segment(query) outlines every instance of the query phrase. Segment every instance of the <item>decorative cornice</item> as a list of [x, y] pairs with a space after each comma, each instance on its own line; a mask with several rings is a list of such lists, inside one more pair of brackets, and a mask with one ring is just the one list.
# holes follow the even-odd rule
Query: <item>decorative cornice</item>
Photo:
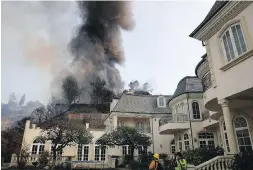
[[253, 55], [253, 50], [251, 50], [247, 52], [241, 56], [230, 62], [221, 68], [220, 69], [220, 70], [225, 71], [236, 65], [245, 60], [248, 58], [252, 57]]
[[224, 8], [224, 9], [217, 13], [216, 16], [207, 23], [194, 37], [195, 38], [199, 40], [204, 41], [209, 39], [223, 27], [223, 25], [227, 23], [227, 22], [235, 17], [253, 2], [251, 1], [232, 1], [228, 3], [227, 4]]

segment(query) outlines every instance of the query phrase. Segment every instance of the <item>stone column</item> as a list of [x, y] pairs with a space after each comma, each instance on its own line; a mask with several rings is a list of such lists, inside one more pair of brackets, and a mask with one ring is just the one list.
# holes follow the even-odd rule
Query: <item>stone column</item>
[[225, 124], [227, 132], [228, 140], [229, 142], [230, 152], [228, 153], [233, 154], [237, 153], [237, 151], [236, 140], [234, 132], [232, 116], [230, 110], [229, 105], [229, 101], [225, 99], [224, 99], [220, 101], [219, 102], [220, 106], [221, 105], [223, 113]]

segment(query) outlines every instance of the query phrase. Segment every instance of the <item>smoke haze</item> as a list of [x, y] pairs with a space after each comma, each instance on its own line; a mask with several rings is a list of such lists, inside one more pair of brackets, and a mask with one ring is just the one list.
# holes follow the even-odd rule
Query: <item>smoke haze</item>
[[74, 74], [77, 78], [79, 82], [88, 94], [90, 82], [94, 81], [94, 78], [99, 77], [107, 82], [108, 88], [116, 91], [122, 88], [123, 84], [118, 69], [116, 69], [115, 64], [121, 64], [125, 61], [123, 48], [121, 44], [121, 37], [120, 28], [127, 30], [131, 30], [134, 25], [131, 10], [131, 3], [121, 2], [57, 2], [39, 2], [33, 1], [29, 2], [2, 2], [2, 33], [2, 41], [4, 45], [2, 49], [2, 60], [12, 60], [12, 62], [20, 62], [24, 66], [31, 69], [34, 75], [39, 77], [41, 83], [35, 82], [30, 83], [36, 88], [36, 85], [42, 83], [47, 87], [43, 89], [46, 96], [59, 96], [61, 93], [61, 80], [69, 74]]

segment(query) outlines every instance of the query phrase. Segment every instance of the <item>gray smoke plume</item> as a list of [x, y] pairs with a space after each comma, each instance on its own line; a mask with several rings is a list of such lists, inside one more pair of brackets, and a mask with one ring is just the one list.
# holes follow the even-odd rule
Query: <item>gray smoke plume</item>
[[125, 60], [123, 47], [122, 46], [121, 34], [120, 29], [129, 30], [133, 29], [135, 23], [132, 16], [131, 2], [117, 1], [82, 1], [78, 3], [80, 10], [82, 21], [82, 23], [76, 35], [72, 40], [70, 44], [72, 53], [75, 57], [72, 64], [76, 71], [75, 71], [77, 79], [81, 81], [82, 86], [87, 89], [92, 81], [99, 77], [107, 82], [107, 88], [116, 91], [122, 89], [123, 85], [120, 74], [118, 70], [115, 66], [115, 64], [122, 64]]
[[[41, 73], [40, 76], [45, 88], [42, 95], [48, 96], [48, 90], [54, 96], [60, 96], [62, 79], [71, 74], [75, 75], [80, 84], [86, 92], [84, 99], [88, 97], [91, 82], [97, 77], [99, 77], [107, 82], [108, 88], [114, 90], [121, 89], [123, 84], [119, 72], [114, 64], [122, 64], [124, 61], [124, 51], [121, 42], [121, 29], [127, 30], [131, 30], [134, 25], [131, 8], [131, 2], [114, 1], [108, 2], [99, 1], [81, 2], [66, 2], [52, 1], [48, 2], [38, 1], [16, 2], [2, 2], [2, 19], [3, 51], [3, 58], [14, 62], [21, 58], [24, 60], [24, 67], [33, 67]], [[37, 84], [32, 83], [35, 89]]]

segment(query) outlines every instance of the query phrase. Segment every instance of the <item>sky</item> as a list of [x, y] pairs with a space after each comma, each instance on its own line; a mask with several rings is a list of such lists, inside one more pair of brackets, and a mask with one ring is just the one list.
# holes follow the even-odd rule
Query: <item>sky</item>
[[[54, 71], [60, 68], [56, 63], [62, 62], [66, 68], [72, 57], [69, 54], [68, 44], [76, 27], [80, 24], [80, 20], [77, 8], [75, 2], [55, 2], [46, 8], [35, 2], [29, 2], [29, 4], [22, 2], [4, 2], [2, 5], [2, 47], [1, 56], [1, 94], [2, 102], [7, 102], [9, 98], [10, 93], [15, 92], [19, 98], [24, 92], [26, 95], [26, 101], [31, 100], [37, 100], [46, 103], [50, 97], [50, 87]], [[124, 65], [118, 67], [126, 88], [130, 81], [137, 80], [141, 83], [148, 82], [153, 88], [153, 94], [160, 94], [169, 95], [173, 94], [179, 81], [186, 76], [194, 76], [195, 68], [201, 57], [205, 53], [205, 49], [200, 41], [190, 38], [189, 35], [202, 21], [213, 5], [214, 1], [146, 1], [138, 1], [133, 3], [133, 13], [136, 25], [133, 31], [122, 31], [122, 36], [126, 59]], [[53, 57], [43, 58], [39, 56], [34, 57], [33, 53], [40, 50], [47, 51], [51, 50], [53, 44], [57, 55]], [[36, 48], [40, 45], [40, 49]]]

